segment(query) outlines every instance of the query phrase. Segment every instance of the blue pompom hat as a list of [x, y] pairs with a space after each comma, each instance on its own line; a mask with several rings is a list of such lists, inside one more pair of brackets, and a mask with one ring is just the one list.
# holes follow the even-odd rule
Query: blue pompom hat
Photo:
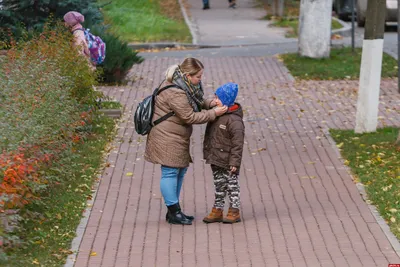
[[215, 93], [221, 101], [224, 106], [230, 107], [233, 105], [234, 105], [238, 92], [238, 84], [234, 83], [226, 83], [217, 89]]

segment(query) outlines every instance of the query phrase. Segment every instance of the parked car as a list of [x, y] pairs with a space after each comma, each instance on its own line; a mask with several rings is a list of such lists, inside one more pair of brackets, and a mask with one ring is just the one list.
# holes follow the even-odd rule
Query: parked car
[[[386, 22], [397, 22], [398, 18], [397, 13], [398, 15], [398, 0], [386, 0]], [[365, 24], [367, 5], [368, 0], [357, 0], [357, 22], [358, 26], [363, 27]]]
[[[352, 11], [351, 8], [352, 4], [351, 1], [353, 0], [333, 0], [333, 9], [339, 18], [339, 19], [347, 21], [351, 20]], [[356, 16], [356, 4], [354, 4], [354, 10]]]

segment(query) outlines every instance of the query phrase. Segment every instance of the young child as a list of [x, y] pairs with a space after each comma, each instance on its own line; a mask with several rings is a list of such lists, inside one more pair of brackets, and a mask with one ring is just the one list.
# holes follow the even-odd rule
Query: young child
[[[229, 109], [225, 114], [219, 117], [214, 121], [207, 124], [204, 140], [203, 154], [207, 164], [211, 164], [213, 174], [215, 190], [215, 201], [211, 213], [202, 220], [206, 223], [220, 222], [229, 223], [241, 222], [240, 213], [240, 192], [238, 176], [241, 163], [244, 140], [244, 133], [245, 129], [243, 121], [243, 112], [241, 106], [235, 102], [238, 92], [238, 85], [234, 83], [227, 83], [218, 88], [215, 93], [215, 101], [217, 106], [227, 106]], [[226, 195], [228, 195], [230, 206], [227, 216], [223, 218], [223, 213]]]

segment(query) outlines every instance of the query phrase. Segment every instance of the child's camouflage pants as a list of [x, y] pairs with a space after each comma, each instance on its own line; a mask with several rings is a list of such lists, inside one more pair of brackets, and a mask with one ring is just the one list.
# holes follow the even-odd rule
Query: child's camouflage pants
[[238, 178], [239, 178], [237, 174], [231, 174], [229, 170], [224, 169], [214, 165], [211, 166], [213, 172], [215, 191], [215, 200], [214, 207], [223, 209], [224, 207], [226, 194], [228, 194], [229, 201], [230, 203], [230, 207], [235, 208], [240, 208], [240, 188]]

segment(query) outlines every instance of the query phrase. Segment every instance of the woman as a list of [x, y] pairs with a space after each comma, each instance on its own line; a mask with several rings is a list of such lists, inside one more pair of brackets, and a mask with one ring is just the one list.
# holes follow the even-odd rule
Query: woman
[[70, 11], [64, 15], [64, 20], [65, 24], [70, 30], [73, 34], [74, 38], [74, 46], [78, 48], [79, 53], [87, 59], [91, 70], [95, 70], [95, 67], [90, 59], [90, 53], [87, 40], [85, 36], [84, 29], [82, 25], [84, 21], [84, 17], [81, 13], [74, 11]]
[[179, 203], [179, 196], [185, 174], [190, 163], [192, 162], [189, 150], [193, 124], [202, 124], [213, 120], [227, 111], [227, 107], [218, 107], [211, 109], [215, 104], [213, 100], [204, 100], [203, 96], [204, 94], [201, 84], [201, 79], [204, 67], [200, 61], [194, 58], [186, 58], [181, 65], [175, 65], [170, 67], [166, 73], [166, 78], [167, 84], [176, 84], [177, 88], [170, 88], [160, 93], [156, 100], [153, 121], [172, 111], [176, 114], [152, 128], [147, 138], [145, 157], [146, 160], [155, 164], [161, 164], [161, 173], [162, 171], [160, 186], [161, 192], [168, 210], [166, 217], [167, 221], [172, 224], [179, 224], [190, 225], [195, 217], [185, 215], [181, 210]]

